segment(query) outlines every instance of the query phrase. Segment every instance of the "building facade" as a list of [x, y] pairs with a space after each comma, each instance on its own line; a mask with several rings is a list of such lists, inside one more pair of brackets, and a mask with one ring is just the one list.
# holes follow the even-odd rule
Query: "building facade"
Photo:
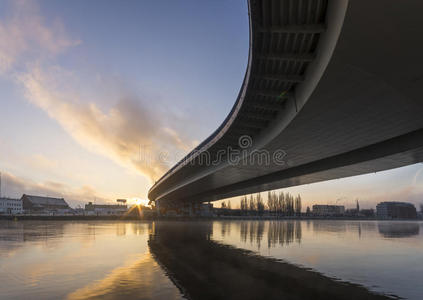
[[91, 202], [87, 203], [89, 204], [85, 204], [85, 213], [88, 215], [122, 215], [128, 211], [127, 206], [126, 204], [94, 204]]
[[383, 219], [413, 219], [417, 218], [417, 212], [415, 207], [413, 204], [404, 202], [380, 202], [376, 207], [376, 214], [378, 218]]
[[33, 214], [68, 214], [73, 212], [73, 211], [66, 202], [63, 198], [57, 198], [38, 196], [28, 195], [24, 194], [21, 199], [22, 201], [22, 205], [24, 213]]
[[5, 215], [10, 215], [21, 214], [23, 211], [22, 204], [22, 200], [20, 199], [6, 198], [0, 198], [0, 214]]
[[313, 215], [320, 216], [332, 216], [343, 215], [345, 211], [345, 207], [344, 206], [334, 205], [313, 205], [312, 207], [312, 211]]

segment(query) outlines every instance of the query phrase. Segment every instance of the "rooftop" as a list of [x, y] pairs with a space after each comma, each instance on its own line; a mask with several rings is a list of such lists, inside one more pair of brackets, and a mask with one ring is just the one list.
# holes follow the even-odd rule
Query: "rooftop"
[[24, 194], [22, 197], [23, 200], [24, 198], [36, 205], [52, 205], [68, 207], [68, 205], [64, 199], [62, 198], [56, 198], [40, 196], [28, 195]]

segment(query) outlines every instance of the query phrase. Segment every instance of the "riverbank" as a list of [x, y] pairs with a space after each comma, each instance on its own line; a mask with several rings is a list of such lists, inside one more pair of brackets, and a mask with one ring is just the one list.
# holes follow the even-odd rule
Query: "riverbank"
[[352, 221], [356, 220], [361, 221], [418, 221], [423, 219], [382, 219], [363, 217], [332, 217], [310, 216], [304, 216], [300, 217], [296, 216], [289, 217], [275, 216], [220, 216], [208, 217], [186, 216], [155, 216], [157, 215], [139, 216], [130, 215], [126, 216], [106, 215], [27, 215], [0, 215], [0, 220], [13, 220], [17, 221], [22, 220], [59, 220], [63, 221], [68, 220], [70, 221], [75, 220], [174, 220], [187, 221], [218, 220], [239, 221], [243, 220], [260, 221], [285, 220], [301, 220], [305, 221], [310, 220], [329, 220]]
[[0, 216], [0, 220], [10, 220], [19, 221], [30, 220], [61, 221], [88, 220], [112, 220], [110, 221], [117, 220], [152, 220], [156, 218], [152, 217], [142, 217], [142, 218], [134, 216], [95, 216], [73, 215], [67, 215], [63, 216], [57, 215], [46, 216], [34, 215], [17, 215], [13, 216]]

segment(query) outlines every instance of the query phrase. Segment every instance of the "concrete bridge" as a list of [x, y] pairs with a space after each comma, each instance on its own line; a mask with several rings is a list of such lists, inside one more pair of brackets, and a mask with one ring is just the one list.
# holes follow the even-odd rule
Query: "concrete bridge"
[[248, 63], [244, 80], [233, 108], [221, 126], [209, 137], [164, 175], [149, 191], [149, 199], [164, 206], [211, 201], [244, 194], [299, 185], [395, 168], [423, 161], [423, 19], [421, 15], [423, 4], [422, 0], [297, 0], [249, 0], [250, 39]]

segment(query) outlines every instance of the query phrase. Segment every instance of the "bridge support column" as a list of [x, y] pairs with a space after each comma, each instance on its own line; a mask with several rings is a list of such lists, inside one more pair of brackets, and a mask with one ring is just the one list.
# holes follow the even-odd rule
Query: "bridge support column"
[[160, 209], [161, 205], [160, 207], [160, 202], [161, 201], [157, 200], [155, 202], [155, 207], [157, 215], [158, 216], [162, 216], [162, 214]]
[[193, 217], [195, 212], [194, 207], [192, 202], [188, 202], [187, 204], [186, 202], [186, 208], [188, 209], [186, 209], [188, 216], [192, 217], [192, 215]]
[[199, 207], [197, 203], [191, 202], [185, 202], [183, 205], [183, 213], [188, 216], [193, 217], [198, 215], [199, 211]]

